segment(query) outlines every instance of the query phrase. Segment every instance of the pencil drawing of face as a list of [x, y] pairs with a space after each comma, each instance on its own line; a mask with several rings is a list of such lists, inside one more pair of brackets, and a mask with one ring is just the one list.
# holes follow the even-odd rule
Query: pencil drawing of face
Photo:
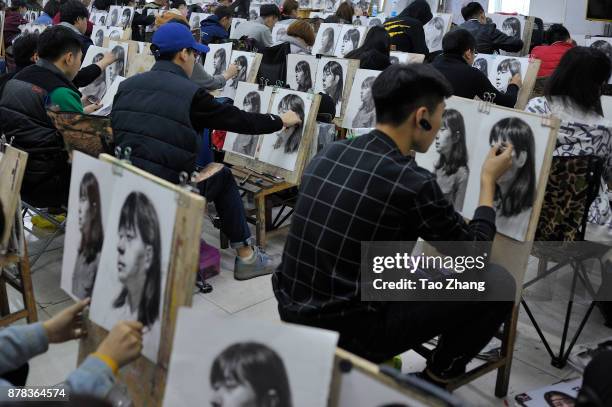
[[94, 36], [94, 45], [101, 47], [102, 47], [104, 38], [104, 30], [105, 29], [101, 28], [97, 30]]
[[109, 39], [117, 41], [121, 39], [121, 31], [119, 30], [113, 30], [109, 35]]
[[248, 64], [247, 60], [245, 56], [241, 55], [236, 58], [234, 62], [238, 69], [238, 73], [237, 77], [233, 79], [232, 86], [236, 89], [238, 85], [238, 82], [247, 80], [247, 72]]
[[112, 26], [116, 26], [118, 25], [119, 17], [119, 10], [116, 8], [114, 8], [111, 12], [110, 17], [110, 21], [109, 25]]
[[521, 75], [521, 64], [519, 60], [513, 58], [509, 58], [501, 61], [497, 68], [497, 73], [495, 81], [495, 87], [501, 92], [505, 93], [507, 89], [509, 83], [513, 76], [517, 74]]
[[214, 53], [214, 57], [213, 63], [214, 71], [213, 75], [220, 75], [224, 72], [226, 63], [226, 53], [225, 49], [221, 48], [220, 48]]
[[382, 24], [381, 19], [373, 17], [375, 18], [370, 18], [368, 26], [370, 27], [377, 26], [382, 26]]
[[323, 87], [323, 92], [330, 96], [334, 102], [336, 104], [340, 103], [342, 98], [343, 84], [343, 68], [338, 62], [334, 61], [330, 61], [324, 66], [323, 71], [323, 79], [322, 83]]
[[[98, 100], [102, 99], [106, 91], [106, 79], [105, 74], [103, 71], [93, 82], [82, 90], [83, 95], [92, 97]], [[96, 63], [103, 59], [104, 55], [101, 53], [95, 55], [92, 61], [92, 65]]]
[[453, 204], [456, 210], [461, 211], [463, 207], [469, 172], [468, 165], [468, 154], [466, 142], [466, 132], [464, 119], [460, 112], [454, 109], [447, 109], [444, 113], [442, 119], [442, 124], [435, 140], [435, 147], [436, 151], [439, 155], [438, 161], [435, 165], [435, 173], [437, 181], [446, 199]]
[[296, 153], [299, 147], [302, 135], [303, 124], [305, 115], [305, 107], [304, 102], [300, 96], [292, 94], [290, 94], [283, 97], [279, 103], [278, 108], [278, 114], [282, 116], [286, 112], [291, 111], [297, 114], [301, 120], [302, 124], [294, 127], [284, 129], [277, 134], [278, 139], [272, 148], [277, 149], [284, 147], [285, 153]]
[[96, 177], [90, 171], [84, 174], [79, 186], [78, 215], [78, 225], [81, 238], [77, 254], [77, 258], [72, 278], [72, 293], [77, 297], [83, 299], [92, 295], [95, 278], [97, 271], [104, 238], [101, 210], [100, 188]]
[[590, 45], [591, 48], [594, 48], [599, 50], [603, 52], [610, 60], [612, 63], [612, 45], [606, 41], [604, 40], [597, 40]]
[[192, 20], [192, 28], [194, 28], [194, 29], [200, 26], [201, 19], [200, 16], [196, 15], [195, 14]]
[[274, 406], [293, 407], [291, 393], [287, 371], [281, 358], [276, 351], [265, 345], [254, 342], [243, 342], [233, 344], [222, 351], [214, 360], [211, 369], [209, 379], [213, 392], [210, 402], [213, 407], [241, 407]]
[[479, 58], [474, 61], [474, 65], [473, 66], [481, 71], [484, 75], [488, 77], [488, 61], [484, 58]]
[[341, 48], [341, 53], [343, 56], [350, 52], [358, 46], [360, 38], [360, 32], [356, 29], [349, 29], [343, 37]]
[[531, 208], [535, 198], [535, 185], [536, 181], [535, 166], [535, 142], [531, 128], [522, 118], [504, 118], [496, 123], [491, 130], [489, 140], [491, 146], [500, 143], [511, 144], [513, 148], [512, 159], [512, 167], [498, 179], [496, 193], [496, 209], [499, 216], [510, 217], [518, 215], [522, 212]]
[[438, 50], [441, 46], [442, 39], [444, 34], [444, 27], [445, 25], [443, 17], [435, 17], [427, 23], [424, 27], [425, 36], [427, 45], [430, 51], [434, 50]]
[[117, 269], [119, 282], [123, 285], [121, 292], [112, 304], [114, 308], [128, 307], [131, 313], [137, 313], [139, 321], [146, 326], [153, 325], [159, 318], [159, 309], [161, 293], [161, 238], [158, 214], [148, 197], [140, 192], [132, 192], [127, 197], [120, 212], [117, 248]]
[[281, 42], [282, 38], [287, 34], [287, 29], [283, 27], [284, 28], [279, 28], [276, 33], [276, 39], [275, 37], [276, 42]]
[[124, 68], [125, 62], [124, 63], [125, 57], [125, 51], [122, 46], [117, 45], [111, 51], [114, 55], [117, 58], [115, 62], [108, 67], [109, 71], [109, 82], [111, 83], [115, 80], [117, 76], [125, 76]]
[[253, 21], [258, 19], [259, 15], [258, 16], [257, 10], [253, 9], [251, 9], [249, 13], [249, 20]]
[[503, 21], [501, 29], [502, 32], [511, 37], [519, 39], [521, 38], [521, 23], [519, 19], [515, 17], [509, 17]]
[[323, 34], [320, 53], [323, 54], [328, 54], [333, 53], [334, 44], [335, 40], [335, 36], [334, 29], [331, 27], [327, 27], [323, 33]]
[[297, 87], [298, 91], [306, 92], [310, 91], [313, 87], [313, 82], [312, 84], [310, 65], [305, 61], [299, 61], [296, 65], [295, 69], [296, 81], [298, 86]]
[[128, 28], [131, 16], [131, 11], [129, 8], [125, 8], [122, 13], [121, 22], [121, 24], [120, 24], [124, 29]]
[[361, 104], [352, 122], [352, 128], [373, 128], [376, 123], [376, 117], [375, 108], [371, 92], [372, 86], [376, 78], [373, 76], [368, 77], [362, 82], [360, 96]]
[[[260, 137], [257, 135], [249, 135], [237, 134], [231, 149], [238, 153], [247, 155], [253, 157]], [[251, 91], [245, 95], [242, 106], [244, 111], [251, 113], [261, 113], [261, 95], [256, 91]]]

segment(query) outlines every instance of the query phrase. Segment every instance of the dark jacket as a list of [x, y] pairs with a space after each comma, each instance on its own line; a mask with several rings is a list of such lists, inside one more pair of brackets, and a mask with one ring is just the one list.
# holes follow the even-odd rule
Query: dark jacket
[[131, 26], [132, 30], [132, 40], [137, 41], [145, 42], [150, 42], [153, 33], [146, 33], [146, 27], [152, 25], [155, 21], [156, 16], [152, 14], [148, 16], [147, 11], [151, 9], [158, 10], [162, 7], [156, 3], [147, 3], [141, 11], [141, 12], [135, 11]]
[[352, 24], [352, 22], [346, 20], [339, 17], [334, 14], [327, 17], [322, 21], [325, 23], [344, 24]]
[[132, 164], [173, 183], [178, 183], [180, 172], [185, 171], [189, 173], [195, 169], [196, 152], [198, 151], [199, 136], [191, 124], [190, 111], [193, 97], [199, 88], [186, 75], [182, 68], [168, 61], [158, 61], [150, 71], [129, 78], [121, 83], [114, 100], [111, 116], [111, 124], [116, 143], [120, 148], [130, 147]]
[[211, 15], [200, 23], [201, 37], [201, 42], [204, 44], [217, 43], [221, 42], [229, 37], [229, 33], [219, 22], [219, 18], [215, 15]]
[[433, 17], [430, 6], [425, 0], [416, 0], [406, 7], [399, 16], [411, 17], [420, 21], [424, 25], [428, 23]]
[[24, 19], [19, 12], [15, 11], [7, 10], [5, 14], [4, 23], [3, 33], [4, 43], [5, 48], [11, 46], [13, 40], [20, 32], [19, 26], [23, 24], [27, 24], [27, 20]]
[[390, 55], [375, 49], [370, 49], [363, 51], [357, 49], [348, 53], [345, 57], [347, 59], [360, 59], [360, 69], [379, 70], [383, 70], [390, 66]]
[[72, 83], [65, 77], [50, 70], [37, 65], [31, 65], [18, 72], [13, 78], [7, 82], [0, 97], [0, 130], [5, 133], [8, 139], [14, 138], [13, 145], [29, 154], [22, 187], [22, 194], [26, 200], [35, 205], [37, 192], [45, 189], [44, 184], [59, 182], [69, 186], [70, 168], [62, 137], [55, 128], [46, 112], [49, 96], [52, 92], [61, 87], [68, 88], [78, 92]]
[[423, 24], [418, 20], [404, 14], [405, 10], [396, 18], [387, 19], [384, 24], [384, 27], [391, 38], [391, 44], [395, 46], [395, 50], [405, 52], [428, 55], [429, 51], [425, 39]]
[[508, 52], [519, 52], [523, 47], [523, 41], [507, 35], [497, 29], [495, 24], [482, 24], [476, 20], [469, 20], [460, 25], [458, 28], [464, 29], [470, 32], [475, 38], [477, 42], [477, 50], [479, 53], [490, 54], [497, 53], [501, 50]]
[[233, 10], [234, 10], [235, 16], [235, 17], [249, 19], [249, 15], [251, 0], [235, 0], [234, 2], [230, 4], [229, 8]]
[[485, 98], [485, 93], [495, 93], [494, 103], [506, 107], [513, 107], [516, 103], [518, 95], [519, 87], [515, 85], [508, 86], [507, 93], [501, 93], [494, 87], [486, 76], [476, 68], [470, 66], [459, 56], [442, 54], [435, 59], [431, 65], [443, 74], [453, 87], [454, 95], [470, 99], [472, 99], [476, 96], [484, 100]]

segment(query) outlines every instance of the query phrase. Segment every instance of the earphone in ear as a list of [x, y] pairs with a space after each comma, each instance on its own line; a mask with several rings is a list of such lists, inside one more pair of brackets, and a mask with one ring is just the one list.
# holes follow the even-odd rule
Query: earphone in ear
[[419, 122], [419, 125], [423, 130], [428, 131], [432, 130], [432, 127], [429, 121], [425, 119], [421, 119]]

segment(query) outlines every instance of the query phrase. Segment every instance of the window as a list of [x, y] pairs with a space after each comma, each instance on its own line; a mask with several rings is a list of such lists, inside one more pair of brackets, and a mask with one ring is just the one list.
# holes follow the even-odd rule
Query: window
[[489, 0], [489, 8], [488, 12], [491, 13], [503, 12], [506, 13], [516, 13], [524, 15], [529, 15], [530, 0]]

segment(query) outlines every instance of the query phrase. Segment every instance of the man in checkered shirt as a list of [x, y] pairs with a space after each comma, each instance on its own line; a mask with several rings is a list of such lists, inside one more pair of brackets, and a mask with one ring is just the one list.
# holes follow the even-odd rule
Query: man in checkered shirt
[[[433, 174], [417, 165], [410, 152], [426, 153], [440, 128], [445, 105], [444, 99], [452, 94], [451, 86], [442, 75], [426, 64], [409, 65], [394, 65], [382, 72], [371, 88], [377, 115], [377, 128], [367, 135], [331, 144], [312, 160], [304, 173], [281, 264], [273, 275], [273, 284], [281, 318], [285, 321], [335, 330], [340, 333], [339, 346], [379, 364], [440, 334], [440, 341], [423, 375], [426, 379], [442, 385], [465, 372], [465, 366], [491, 339], [511, 310], [512, 302], [361, 302], [360, 275], [361, 241], [416, 241], [419, 237], [429, 241], [493, 241], [496, 229], [493, 205], [496, 181], [511, 165], [512, 146], [492, 148], [482, 166], [480, 202], [469, 225], [444, 197]], [[503, 282], [513, 291], [514, 280]]]

